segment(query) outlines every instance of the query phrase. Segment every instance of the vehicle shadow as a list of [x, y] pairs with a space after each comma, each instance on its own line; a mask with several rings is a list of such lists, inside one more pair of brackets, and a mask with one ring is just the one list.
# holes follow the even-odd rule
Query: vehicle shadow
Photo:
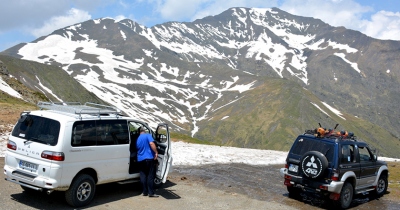
[[[123, 184], [113, 183], [100, 185], [96, 186], [96, 191], [95, 196], [91, 203], [83, 208], [89, 208], [99, 206], [105, 206], [109, 203], [130, 198], [141, 196], [142, 188], [140, 182], [128, 184]], [[73, 207], [69, 206], [65, 200], [64, 193], [65, 192], [55, 191], [49, 195], [43, 192], [35, 191], [22, 191], [21, 193], [11, 194], [11, 199], [18, 202], [35, 209], [73, 209]], [[181, 197], [173, 190], [167, 189], [176, 185], [175, 183], [168, 181], [158, 189], [156, 189], [156, 193], [162, 197], [166, 199], [180, 199]]]
[[[362, 194], [358, 195], [355, 195], [351, 204], [350, 209], [356, 209], [360, 208], [371, 209], [398, 209], [398, 203], [393, 203], [385, 201], [384, 202], [382, 198], [372, 194]], [[289, 196], [289, 193], [285, 193], [284, 196], [289, 198], [317, 208], [330, 210], [334, 210], [338, 209], [331, 200], [327, 200], [322, 198], [316, 197], [310, 194], [304, 193], [299, 194], [301, 195], [293, 196]], [[387, 191], [384, 196], [391, 193]]]

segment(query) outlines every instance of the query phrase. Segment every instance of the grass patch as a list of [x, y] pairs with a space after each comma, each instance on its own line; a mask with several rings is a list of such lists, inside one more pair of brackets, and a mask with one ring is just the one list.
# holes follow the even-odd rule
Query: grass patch
[[216, 145], [215, 143], [208, 141], [200, 140], [184, 134], [173, 132], [170, 133], [171, 139], [171, 140], [175, 142], [179, 141], [183, 141], [183, 142], [199, 144], [212, 145]]
[[398, 200], [398, 199], [400, 196], [400, 162], [387, 162], [389, 171], [388, 190], [389, 193], [388, 196], [392, 200]]

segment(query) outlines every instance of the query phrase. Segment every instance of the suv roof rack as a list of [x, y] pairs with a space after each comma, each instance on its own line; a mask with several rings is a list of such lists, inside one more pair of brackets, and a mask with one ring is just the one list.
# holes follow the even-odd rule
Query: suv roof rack
[[109, 115], [114, 114], [118, 117], [121, 113], [121, 112], [122, 111], [117, 108], [112, 106], [108, 106], [100, 104], [93, 103], [87, 102], [83, 105], [79, 102], [44, 102], [41, 101], [36, 105], [42, 109], [40, 110], [45, 109], [52, 110], [62, 112], [79, 115], [80, 118], [82, 118], [82, 114], [96, 115], [99, 117], [102, 115]]
[[338, 124], [337, 124], [334, 129], [328, 129], [320, 127], [316, 128], [312, 130], [305, 130], [305, 133], [303, 134], [313, 135], [318, 138], [329, 138], [343, 140], [350, 140], [357, 141], [357, 137], [353, 134], [355, 133], [344, 131], [346, 130], [338, 131], [337, 132], [334, 130], [337, 128]]

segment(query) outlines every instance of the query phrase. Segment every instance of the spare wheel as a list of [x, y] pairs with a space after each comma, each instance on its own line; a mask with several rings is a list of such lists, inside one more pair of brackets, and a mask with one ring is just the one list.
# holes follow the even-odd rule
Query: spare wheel
[[321, 177], [324, 173], [325, 169], [327, 168], [328, 164], [327, 158], [321, 153], [317, 151], [309, 151], [304, 154], [301, 160], [301, 168], [303, 173], [306, 177], [315, 179]]

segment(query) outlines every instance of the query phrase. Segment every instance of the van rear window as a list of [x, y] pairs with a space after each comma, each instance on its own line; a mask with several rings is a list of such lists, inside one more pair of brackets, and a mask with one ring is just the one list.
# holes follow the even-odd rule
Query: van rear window
[[22, 115], [18, 121], [12, 132], [12, 136], [20, 138], [25, 139], [29, 141], [40, 143], [53, 146], [57, 145], [60, 129], [60, 124], [58, 121], [38, 116], [28, 115]]

